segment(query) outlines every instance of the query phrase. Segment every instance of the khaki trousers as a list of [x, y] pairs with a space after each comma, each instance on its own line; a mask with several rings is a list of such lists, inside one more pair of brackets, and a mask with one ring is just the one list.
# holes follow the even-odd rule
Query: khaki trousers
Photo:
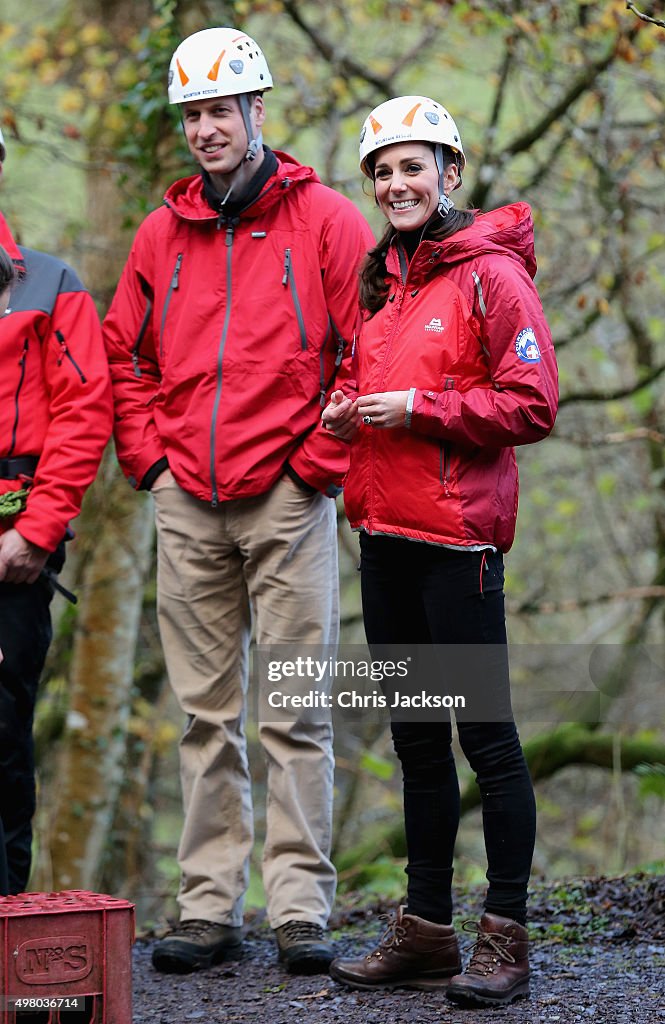
[[[254, 624], [257, 644], [335, 645], [338, 639], [339, 615], [335, 502], [320, 494], [309, 496], [284, 476], [265, 495], [226, 502], [215, 509], [189, 495], [171, 480], [154, 491], [158, 537], [158, 609], [160, 630], [170, 682], [188, 723], [179, 747], [185, 821], [177, 854], [182, 876], [178, 899], [182, 920], [198, 918], [236, 926], [241, 924], [253, 836], [252, 796], [245, 735], [249, 639]], [[259, 737], [268, 763], [266, 833], [262, 870], [269, 918], [274, 929], [292, 918], [326, 925], [334, 897], [336, 877], [330, 858], [333, 781], [332, 729], [329, 723], [305, 724], [293, 715], [283, 723], [259, 722]]]

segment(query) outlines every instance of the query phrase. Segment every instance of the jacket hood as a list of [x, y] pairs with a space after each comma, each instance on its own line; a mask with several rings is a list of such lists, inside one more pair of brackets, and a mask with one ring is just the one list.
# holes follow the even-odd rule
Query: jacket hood
[[447, 263], [456, 263], [479, 255], [501, 253], [518, 260], [525, 268], [531, 277], [535, 277], [537, 266], [534, 247], [533, 223], [530, 206], [522, 201], [485, 213], [477, 213], [474, 224], [437, 244], [437, 248], [441, 248], [441, 261]]
[[[420, 243], [409, 266], [409, 279], [428, 278], [437, 267], [454, 265], [482, 255], [502, 255], [519, 262], [531, 277], [535, 277], [537, 266], [534, 248], [533, 224], [530, 206], [522, 201], [485, 213], [475, 211], [476, 219], [472, 225], [443, 240], [427, 239]], [[399, 279], [402, 272], [397, 248], [393, 243], [386, 259], [387, 270]]]
[[14, 263], [23, 269], [24, 263], [24, 259], [1, 212], [0, 214], [0, 243], [5, 249]]
[[[320, 179], [313, 168], [301, 164], [287, 153], [273, 150], [278, 162], [277, 171], [267, 182], [259, 197], [241, 214], [241, 218], [253, 218], [262, 214], [274, 203], [278, 202], [282, 191], [299, 185], [305, 182], [319, 183]], [[202, 175], [198, 174], [178, 180], [165, 193], [164, 202], [176, 215], [184, 219], [199, 221], [217, 219], [218, 214], [210, 207], [204, 195]]]

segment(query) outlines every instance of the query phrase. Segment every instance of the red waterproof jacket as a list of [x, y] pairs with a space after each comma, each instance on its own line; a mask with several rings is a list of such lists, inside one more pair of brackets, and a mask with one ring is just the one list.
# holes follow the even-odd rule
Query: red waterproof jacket
[[350, 371], [350, 342], [358, 320], [358, 266], [374, 239], [369, 227], [350, 201], [321, 184], [314, 171], [277, 152], [278, 166], [259, 196], [233, 226], [223, 222], [206, 202], [200, 175], [177, 182], [166, 192], [165, 206], [151, 213], [140, 227], [104, 326], [114, 388], [116, 411], [115, 439], [120, 464], [134, 487], [149, 486], [165, 457], [177, 482], [192, 495], [216, 505], [219, 501], [253, 496], [267, 491], [289, 464], [299, 477], [323, 493], [336, 493], [348, 466], [348, 450], [320, 427], [320, 415], [333, 381], [344, 382]]
[[507, 552], [514, 538], [518, 496], [518, 474], [513, 446], [538, 441], [552, 431], [557, 407], [557, 370], [550, 332], [532, 278], [536, 272], [531, 214], [527, 204], [518, 203], [477, 217], [474, 224], [442, 242], [421, 242], [408, 268], [403, 252], [392, 246], [387, 257], [389, 296], [382, 310], [363, 324], [357, 348], [358, 394], [409, 390], [405, 427], [382, 430], [362, 425], [352, 444], [351, 467], [345, 487], [346, 514], [353, 528], [460, 548], [488, 546]]
[[9, 310], [0, 320], [0, 493], [21, 489], [26, 481], [13, 475], [12, 460], [35, 455], [39, 460], [25, 510], [12, 519], [0, 518], [0, 531], [15, 527], [26, 540], [52, 552], [65, 535], [69, 521], [79, 513], [85, 491], [94, 478], [112, 429], [112, 401], [109, 372], [101, 335], [100, 323], [93, 301], [72, 269], [59, 259], [17, 245], [0, 214], [0, 243], [8, 251], [19, 271], [19, 280], [12, 288]]

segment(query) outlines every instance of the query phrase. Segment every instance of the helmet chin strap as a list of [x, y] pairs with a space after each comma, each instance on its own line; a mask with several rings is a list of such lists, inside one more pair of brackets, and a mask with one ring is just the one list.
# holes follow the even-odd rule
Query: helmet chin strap
[[244, 159], [245, 161], [252, 162], [262, 147], [262, 134], [259, 130], [255, 137], [251, 122], [251, 111], [248, 94], [244, 93], [238, 96], [240, 109], [243, 119], [248, 141], [248, 147]]
[[[254, 135], [251, 120], [251, 109], [248, 94], [243, 93], [238, 95], [239, 106], [247, 136], [248, 142], [248, 147], [246, 153], [230, 174], [235, 177], [242, 167], [245, 162], [250, 163], [254, 160], [259, 152], [262, 148], [263, 142], [262, 134], [260, 130]], [[234, 189], [234, 182], [232, 181], [222, 202], [223, 207], [230, 198]]]
[[439, 191], [437, 212], [443, 220], [454, 206], [453, 201], [445, 194], [444, 179], [444, 174], [445, 170], [443, 156], [443, 149], [441, 143], [436, 143], [434, 149], [434, 154], [439, 177], [438, 191]]

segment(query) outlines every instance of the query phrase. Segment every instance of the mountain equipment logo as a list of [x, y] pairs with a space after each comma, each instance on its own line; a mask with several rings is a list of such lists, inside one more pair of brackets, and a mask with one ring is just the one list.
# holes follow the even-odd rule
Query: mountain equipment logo
[[444, 327], [441, 319], [436, 317], [432, 317], [431, 321], [425, 326], [425, 331], [429, 331], [438, 333], [442, 333], [444, 331]]
[[515, 350], [518, 357], [521, 361], [529, 363], [535, 363], [540, 362], [541, 356], [533, 327], [530, 326], [523, 329], [518, 335], [515, 341]]

